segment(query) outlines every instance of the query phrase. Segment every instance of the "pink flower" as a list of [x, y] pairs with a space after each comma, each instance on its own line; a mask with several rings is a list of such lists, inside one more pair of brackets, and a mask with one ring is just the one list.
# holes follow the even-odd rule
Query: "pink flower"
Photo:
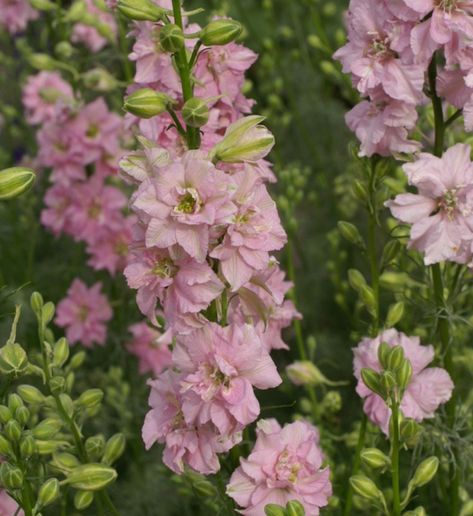
[[177, 244], [200, 263], [204, 261], [208, 251], [210, 227], [221, 222], [235, 210], [229, 199], [230, 181], [226, 175], [217, 170], [211, 162], [205, 159], [204, 154], [199, 151], [189, 151], [171, 164], [158, 169], [154, 178], [143, 183], [135, 195], [131, 205], [134, 209], [144, 213], [149, 219], [146, 232], [146, 246], [164, 248]]
[[24, 516], [23, 510], [19, 509], [18, 505], [14, 499], [9, 496], [5, 490], [1, 489], [0, 492], [0, 516]]
[[343, 63], [343, 72], [352, 74], [354, 83], [360, 93], [364, 95], [370, 94], [375, 88], [381, 87], [388, 96], [399, 101], [415, 104], [422, 100], [423, 96], [424, 75], [426, 64], [415, 64], [410, 47], [410, 37], [411, 23], [394, 19], [392, 15], [388, 10], [385, 2], [378, 0], [351, 0], [348, 16], [349, 25], [348, 30], [348, 43], [336, 52], [334, 57]]
[[29, 77], [23, 89], [23, 96], [22, 100], [26, 110], [26, 118], [29, 124], [40, 124], [55, 118], [58, 110], [58, 103], [70, 104], [74, 99], [72, 87], [62, 79], [59, 73], [44, 71]]
[[200, 263], [191, 258], [176, 247], [172, 247], [167, 250], [155, 248], [151, 249], [136, 244], [124, 273], [130, 288], [138, 289], [137, 302], [140, 310], [153, 320], [157, 302], [159, 298], [167, 317], [172, 321], [178, 316], [188, 314], [195, 314], [207, 308], [213, 300], [217, 298], [225, 287], [207, 263]]
[[70, 233], [71, 229], [71, 223], [69, 215], [69, 211], [72, 199], [72, 192], [71, 188], [61, 183], [57, 183], [49, 188], [46, 193], [44, 198], [45, 206], [41, 213], [41, 223], [55, 235], [57, 236], [62, 233]]
[[164, 369], [171, 366], [172, 362], [172, 356], [168, 346], [171, 343], [167, 341], [163, 342], [161, 337], [165, 337], [161, 333], [144, 322], [140, 322], [130, 326], [129, 329], [133, 336], [133, 340], [127, 346], [128, 351], [138, 357], [139, 363], [139, 373], [144, 374], [150, 372], [155, 377], [162, 373]]
[[170, 469], [179, 474], [183, 473], [185, 464], [203, 474], [215, 474], [220, 468], [217, 453], [222, 453], [229, 450], [241, 440], [241, 432], [226, 436], [220, 436], [212, 425], [208, 424], [198, 427], [186, 424], [181, 408], [180, 375], [168, 369], [158, 379], [147, 382], [151, 387], [149, 402], [151, 409], [146, 416], [142, 431], [143, 440], [147, 450], [156, 442], [165, 444], [163, 456], [163, 461]]
[[307, 515], [315, 516], [319, 514], [319, 509], [327, 505], [332, 492], [328, 468], [322, 469], [324, 458], [319, 446], [319, 434], [316, 428], [304, 421], [297, 421], [282, 428], [274, 419], [259, 421], [255, 446], [247, 459], [240, 458], [240, 465], [233, 474], [227, 487], [227, 494], [242, 508], [239, 512], [247, 516], [264, 516], [265, 512], [264, 507], [269, 504], [285, 505], [292, 500], [297, 500], [303, 505]]
[[[90, 50], [95, 53], [99, 51], [110, 41], [105, 37], [92, 25], [81, 23], [76, 23], [73, 27], [71, 39], [73, 42], [82, 43]], [[117, 34], [117, 28], [114, 16], [110, 13], [103, 10], [99, 7], [97, 7], [93, 0], [85, 0], [87, 13], [95, 23], [98, 23], [107, 29], [112, 39]]]
[[11, 34], [15, 34], [24, 30], [26, 27], [29, 21], [36, 19], [40, 14], [32, 8], [28, 0], [0, 0], [0, 26], [7, 30]]
[[183, 396], [182, 409], [186, 423], [200, 426], [212, 422], [223, 436], [232, 433], [255, 421], [259, 414], [260, 407], [252, 388], [266, 389], [275, 387], [282, 382], [275, 365], [254, 329], [248, 325], [232, 325], [224, 328], [214, 323], [208, 323], [206, 326], [186, 336], [179, 336], [173, 352], [173, 362], [183, 374], [181, 381], [181, 392]]
[[231, 176], [237, 184], [237, 188], [232, 198], [237, 207], [237, 212], [229, 218], [227, 229], [222, 242], [209, 255], [219, 260], [222, 273], [234, 292], [249, 281], [254, 274], [267, 268], [270, 261], [269, 252], [281, 249], [286, 242], [286, 235], [281, 225], [276, 205], [269, 195], [265, 186], [254, 172], [248, 168]]
[[418, 194], [408, 193], [399, 195], [393, 200], [386, 203], [395, 217], [405, 223], [412, 224], [409, 246], [424, 253], [424, 260], [427, 265], [445, 260], [455, 259], [464, 240], [473, 240], [473, 166], [470, 159], [470, 146], [465, 144], [457, 144], [446, 151], [441, 159], [423, 152], [417, 161], [402, 166], [410, 183], [417, 188]]
[[410, 361], [413, 371], [412, 378], [404, 393], [400, 407], [403, 415], [419, 422], [424, 419], [433, 417], [440, 404], [447, 402], [451, 396], [454, 385], [448, 373], [444, 369], [435, 367], [427, 368], [428, 364], [434, 359], [434, 346], [421, 346], [419, 337], [410, 337], [393, 329], [384, 331], [374, 339], [364, 338], [354, 350], [354, 373], [358, 381], [356, 392], [364, 399], [364, 410], [372, 422], [379, 426], [386, 435], [388, 434], [390, 415], [390, 410], [382, 398], [368, 389], [361, 378], [361, 368], [370, 368], [376, 371], [381, 371], [381, 366], [378, 360], [377, 351], [380, 344], [384, 342], [392, 346], [399, 345], [403, 348], [406, 358]]
[[66, 337], [71, 343], [75, 343], [79, 342], [85, 346], [90, 347], [95, 343], [104, 345], [106, 338], [106, 327], [105, 323], [112, 318], [113, 313], [108, 303], [107, 299], [101, 292], [102, 285], [98, 282], [89, 288], [79, 279], [75, 279], [69, 289], [66, 297], [58, 303], [55, 323], [59, 326], [65, 328]]
[[345, 120], [349, 128], [354, 131], [361, 143], [360, 156], [370, 156], [377, 154], [388, 157], [394, 153], [413, 153], [420, 149], [420, 143], [408, 139], [408, 132], [415, 127], [417, 119], [417, 113], [414, 105], [391, 99], [382, 93], [373, 96], [371, 101], [362, 101], [346, 114]]

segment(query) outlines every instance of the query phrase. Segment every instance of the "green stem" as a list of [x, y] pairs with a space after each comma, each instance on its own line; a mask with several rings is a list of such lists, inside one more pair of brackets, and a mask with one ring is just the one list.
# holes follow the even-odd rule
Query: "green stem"
[[391, 455], [392, 488], [393, 490], [393, 510], [392, 512], [393, 516], [401, 516], [400, 484], [399, 479], [399, 403], [396, 399], [391, 407], [392, 413], [391, 419], [392, 421]]
[[[355, 452], [355, 456], [352, 468], [351, 475], [352, 476], [357, 474], [360, 468], [361, 464], [361, 452], [364, 446], [366, 433], [367, 423], [367, 416], [363, 413], [361, 424], [359, 432], [357, 444]], [[349, 483], [344, 511], [344, 516], [348, 516], [351, 514], [353, 502], [353, 490], [351, 484]]]
[[375, 312], [372, 323], [371, 332], [372, 336], [376, 337], [379, 331], [380, 321], [379, 282], [379, 269], [376, 245], [376, 226], [377, 226], [375, 217], [370, 212], [368, 224], [368, 255], [370, 264], [371, 282], [371, 287], [373, 291], [375, 299]]

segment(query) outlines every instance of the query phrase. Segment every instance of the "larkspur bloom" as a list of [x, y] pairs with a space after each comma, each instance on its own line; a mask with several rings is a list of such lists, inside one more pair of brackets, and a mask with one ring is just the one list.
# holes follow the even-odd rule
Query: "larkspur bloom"
[[79, 279], [75, 279], [71, 285], [67, 293], [67, 297], [60, 301], [57, 307], [57, 314], [54, 322], [59, 326], [65, 328], [65, 333], [67, 338], [71, 343], [75, 343], [79, 342], [85, 346], [90, 347], [95, 343], [104, 346], [107, 333], [106, 324], [112, 317], [113, 313], [106, 298], [101, 292], [102, 285], [98, 282], [89, 288]]
[[95, 53], [99, 51], [105, 47], [109, 40], [103, 34], [105, 28], [109, 36], [112, 40], [116, 35], [117, 29], [115, 18], [112, 14], [97, 6], [93, 0], [85, 0], [85, 5], [86, 11], [93, 21], [103, 26], [101, 31], [91, 24], [81, 23], [81, 22], [74, 24], [71, 37], [72, 42], [82, 43], [91, 51]]
[[421, 345], [419, 337], [410, 337], [394, 329], [384, 331], [375, 338], [364, 338], [354, 350], [354, 374], [358, 381], [356, 391], [364, 400], [364, 410], [372, 422], [380, 427], [387, 436], [389, 430], [390, 410], [384, 400], [378, 395], [372, 392], [364, 383], [361, 377], [361, 369], [370, 368], [376, 371], [381, 371], [381, 366], [378, 359], [378, 348], [383, 341], [391, 346], [400, 345], [403, 349], [405, 357], [410, 361], [413, 372], [412, 377], [402, 397], [400, 408], [404, 417], [411, 418], [419, 422], [427, 418], [432, 418], [440, 405], [447, 402], [451, 397], [454, 385], [447, 371], [441, 368], [427, 366], [433, 361], [435, 353], [432, 345]]
[[29, 22], [37, 18], [39, 16], [39, 12], [32, 8], [28, 0], [0, 0], [0, 27], [2, 27], [12, 34], [15, 34], [24, 30], [27, 26]]
[[11, 515], [19, 516], [24, 516], [24, 512], [19, 507], [15, 500], [9, 496], [5, 490], [0, 489], [0, 516], [13, 516]]
[[319, 433], [315, 427], [304, 421], [298, 421], [281, 427], [274, 419], [258, 421], [257, 438], [254, 448], [247, 459], [240, 458], [240, 465], [231, 476], [226, 492], [241, 508], [238, 512], [247, 516], [264, 516], [265, 512], [264, 507], [268, 504], [286, 505], [290, 500], [297, 500], [303, 505], [306, 514], [313, 516], [319, 515], [319, 509], [327, 505], [332, 489], [329, 477], [330, 472], [327, 467], [323, 468], [324, 457], [319, 447]]
[[417, 161], [403, 165], [403, 169], [408, 178], [409, 184], [417, 188], [418, 193], [407, 193], [398, 195], [395, 199], [386, 203], [395, 217], [405, 223], [412, 224], [410, 235], [409, 247], [424, 253], [424, 262], [428, 265], [445, 260], [453, 260], [458, 257], [459, 251], [464, 242], [473, 240], [473, 165], [470, 158], [471, 147], [466, 144], [457, 144], [446, 151], [441, 158], [423, 152]]

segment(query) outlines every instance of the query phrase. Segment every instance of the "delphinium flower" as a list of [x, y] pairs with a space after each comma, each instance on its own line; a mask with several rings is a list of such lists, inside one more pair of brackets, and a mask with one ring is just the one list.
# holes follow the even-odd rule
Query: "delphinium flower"
[[319, 446], [319, 434], [316, 428], [305, 421], [298, 421], [281, 427], [274, 419], [258, 421], [256, 444], [247, 459], [240, 458], [240, 465], [231, 477], [226, 493], [240, 506], [240, 513], [249, 516], [261, 516], [265, 514], [265, 506], [269, 504], [284, 506], [291, 500], [298, 500], [303, 506], [307, 515], [319, 515], [319, 509], [327, 505], [332, 489], [329, 477], [330, 473], [328, 468], [323, 466], [324, 458]]
[[75, 23], [73, 27], [71, 38], [73, 42], [83, 43], [89, 50], [95, 53], [103, 49], [109, 40], [104, 36], [104, 32], [109, 34], [109, 39], [114, 37], [117, 32], [117, 28], [115, 18], [112, 14], [105, 9], [98, 6], [94, 0], [85, 0], [84, 6], [87, 18], [86, 23], [82, 22]]
[[421, 345], [419, 337], [408, 336], [393, 329], [384, 331], [375, 338], [364, 338], [354, 350], [354, 372], [358, 381], [357, 392], [364, 400], [364, 410], [372, 422], [380, 427], [384, 433], [388, 434], [390, 415], [390, 410], [385, 401], [366, 386], [361, 377], [361, 370], [366, 367], [378, 372], [382, 369], [378, 357], [378, 347], [383, 343], [387, 343], [390, 347], [398, 345], [402, 347], [405, 357], [410, 361], [413, 371], [412, 376], [404, 392], [400, 406], [403, 415], [419, 422], [427, 418], [432, 418], [440, 405], [447, 402], [451, 397], [454, 385], [447, 371], [442, 368], [428, 366], [434, 359], [434, 348], [430, 345]]
[[85, 346], [90, 348], [94, 344], [104, 345], [107, 333], [106, 324], [112, 317], [112, 311], [105, 296], [101, 292], [102, 285], [98, 282], [89, 288], [80, 279], [75, 279], [71, 285], [67, 293], [67, 297], [60, 301], [57, 307], [57, 314], [54, 322], [59, 326], [65, 328], [66, 336], [69, 342], [74, 343], [79, 342]]
[[38, 17], [39, 13], [31, 7], [29, 0], [0, 0], [0, 26], [12, 34], [15, 34], [24, 30], [28, 26], [29, 21], [34, 20]]
[[5, 490], [0, 489], [0, 516], [13, 516], [11, 515], [20, 516], [24, 516], [24, 511], [20, 509], [18, 505], [14, 499], [9, 496]]
[[403, 168], [408, 178], [409, 183], [417, 188], [418, 192], [401, 194], [387, 204], [394, 216], [405, 223], [412, 224], [409, 243], [410, 247], [424, 253], [424, 260], [427, 265], [445, 260], [460, 260], [462, 247], [473, 242], [473, 167], [470, 157], [471, 145], [457, 144], [446, 151], [441, 158], [427, 153], [422, 153], [417, 161], [403, 165]]

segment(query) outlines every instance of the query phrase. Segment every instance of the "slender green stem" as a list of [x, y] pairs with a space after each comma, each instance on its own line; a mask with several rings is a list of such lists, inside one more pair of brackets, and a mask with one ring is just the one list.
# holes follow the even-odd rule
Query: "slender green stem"
[[[356, 475], [360, 469], [361, 463], [361, 452], [364, 446], [366, 434], [367, 422], [367, 416], [363, 413], [361, 424], [358, 436], [357, 446], [356, 447], [354, 460], [351, 472], [351, 476]], [[353, 490], [351, 485], [349, 482], [346, 499], [346, 503], [344, 509], [344, 516], [348, 516], [351, 514], [353, 502]]]
[[401, 510], [400, 488], [399, 473], [399, 418], [399, 403], [396, 399], [392, 404], [391, 409], [392, 413], [391, 417], [392, 425], [391, 448], [391, 466], [392, 478], [393, 500], [393, 508], [392, 512], [393, 516], [401, 516]]
[[380, 319], [379, 285], [379, 267], [376, 246], [376, 221], [374, 215], [370, 214], [368, 224], [368, 255], [370, 264], [371, 280], [371, 287], [373, 291], [375, 299], [375, 315], [374, 313], [371, 329], [371, 333], [374, 338], [379, 333]]

